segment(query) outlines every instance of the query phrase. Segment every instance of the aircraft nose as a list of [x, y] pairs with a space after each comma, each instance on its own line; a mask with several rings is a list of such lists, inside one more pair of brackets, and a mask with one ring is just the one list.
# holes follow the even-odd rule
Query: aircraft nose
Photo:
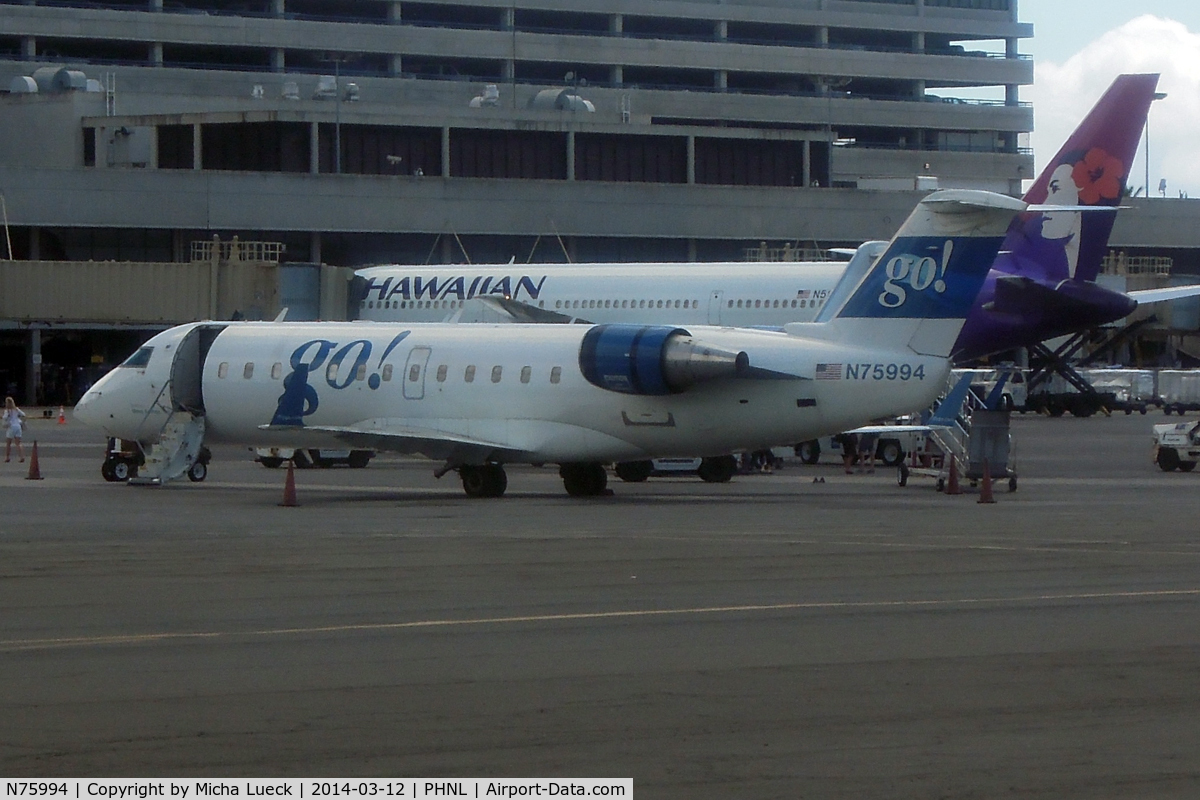
[[74, 418], [91, 427], [101, 427], [103, 422], [101, 410], [103, 392], [96, 389], [91, 389], [78, 401], [74, 408]]

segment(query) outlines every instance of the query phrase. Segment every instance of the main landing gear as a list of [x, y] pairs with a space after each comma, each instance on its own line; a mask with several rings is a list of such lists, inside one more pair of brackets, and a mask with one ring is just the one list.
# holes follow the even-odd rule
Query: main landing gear
[[458, 469], [465, 493], [471, 498], [492, 498], [502, 496], [507, 488], [507, 477], [503, 466], [496, 464], [487, 464], [483, 465], [463, 465]]
[[560, 473], [567, 493], [573, 497], [589, 497], [605, 495], [607, 486], [607, 471], [602, 464], [594, 463], [566, 463], [560, 465]]

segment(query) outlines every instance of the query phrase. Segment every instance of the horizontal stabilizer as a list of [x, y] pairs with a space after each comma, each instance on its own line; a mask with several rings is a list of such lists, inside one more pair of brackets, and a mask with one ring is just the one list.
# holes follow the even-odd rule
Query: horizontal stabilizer
[[1158, 289], [1136, 290], [1127, 292], [1128, 296], [1140, 304], [1166, 301], [1192, 297], [1200, 295], [1200, 284], [1191, 284], [1182, 286], [1166, 287]]

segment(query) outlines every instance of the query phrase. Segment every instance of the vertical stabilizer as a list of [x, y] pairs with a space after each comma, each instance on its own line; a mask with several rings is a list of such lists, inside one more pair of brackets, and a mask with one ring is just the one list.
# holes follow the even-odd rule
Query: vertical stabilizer
[[922, 200], [829, 324], [834, 337], [908, 346], [919, 354], [947, 357], [1001, 245], [1005, 231], [1015, 215], [1026, 208], [1025, 202], [1002, 195], [976, 190], [949, 190], [934, 193]]
[[[1157, 74], [1120, 74], [1035, 181], [1023, 199], [1029, 204], [1074, 205], [1116, 207], [1121, 200], [1159, 78]], [[1003, 247], [1006, 254], [997, 261], [996, 270], [1052, 284], [1067, 280], [1093, 281], [1098, 274], [1116, 215], [1077, 212], [1025, 213], [1012, 223]]]

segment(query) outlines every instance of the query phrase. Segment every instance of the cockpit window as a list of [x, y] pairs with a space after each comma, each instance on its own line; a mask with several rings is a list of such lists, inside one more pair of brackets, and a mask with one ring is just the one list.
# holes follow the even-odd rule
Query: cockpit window
[[153, 347], [141, 347], [120, 365], [121, 367], [136, 368], [145, 368], [148, 364], [154, 349]]

